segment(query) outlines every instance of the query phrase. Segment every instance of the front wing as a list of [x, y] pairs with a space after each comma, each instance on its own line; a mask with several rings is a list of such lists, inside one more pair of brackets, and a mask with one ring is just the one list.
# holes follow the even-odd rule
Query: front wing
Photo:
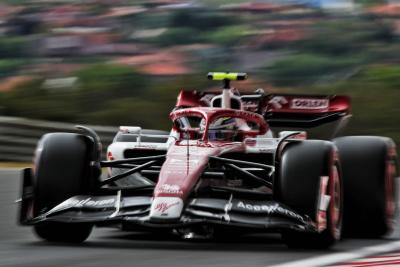
[[21, 223], [26, 225], [39, 224], [47, 222], [82, 223], [90, 223], [98, 225], [117, 224], [121, 224], [149, 228], [181, 228], [188, 227], [192, 225], [224, 225], [226, 226], [262, 229], [266, 231], [292, 230], [306, 232], [316, 232], [316, 226], [309, 217], [303, 216], [292, 210], [288, 207], [276, 201], [260, 201], [239, 199], [195, 198], [189, 200], [186, 205], [179, 219], [154, 219], [150, 217], [150, 209], [152, 201], [152, 197], [142, 196], [126, 196], [122, 197], [120, 193], [115, 196], [93, 196], [81, 195], [72, 197], [52, 209], [34, 218], [27, 216], [21, 216]]

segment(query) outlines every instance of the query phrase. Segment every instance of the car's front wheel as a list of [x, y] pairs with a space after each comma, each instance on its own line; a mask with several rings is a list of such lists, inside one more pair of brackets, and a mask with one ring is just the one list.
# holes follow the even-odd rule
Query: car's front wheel
[[[94, 177], [92, 177], [90, 166], [91, 156], [91, 139], [82, 135], [70, 133], [51, 133], [43, 136], [38, 145], [34, 161], [34, 170], [33, 174], [34, 190], [34, 207], [33, 212], [35, 217], [39, 215], [43, 214], [62, 202], [73, 196], [83, 194], [90, 194]], [[45, 222], [34, 226], [34, 230], [39, 237], [49, 241], [72, 242], [82, 242], [88, 238], [93, 226], [89, 224], [71, 223]]]
[[[320, 228], [318, 233], [306, 233], [295, 231], [284, 231], [281, 235], [288, 246], [294, 248], [326, 248], [332, 245], [341, 238], [342, 218], [343, 205], [341, 171], [336, 147], [331, 142], [312, 140], [308, 140], [297, 143], [288, 144], [285, 149], [282, 156], [279, 168], [279, 172], [275, 181], [275, 198], [301, 214], [308, 216], [317, 223], [316, 227]], [[329, 198], [327, 207], [321, 209], [322, 206], [321, 201], [325, 201]]]

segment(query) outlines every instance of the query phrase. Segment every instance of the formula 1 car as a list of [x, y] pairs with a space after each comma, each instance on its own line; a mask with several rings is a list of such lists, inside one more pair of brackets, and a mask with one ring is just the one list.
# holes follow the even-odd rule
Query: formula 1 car
[[[101, 161], [102, 148], [99, 136], [89, 128], [77, 126], [83, 133], [50, 133], [43, 136], [38, 144], [34, 160], [34, 167], [23, 171], [22, 194], [18, 221], [23, 225], [32, 225], [39, 238], [51, 241], [80, 242], [86, 240], [94, 226], [117, 226], [132, 230], [171, 231], [185, 238], [220, 236], [224, 233], [279, 232], [289, 247], [308, 247], [327, 248], [340, 239], [343, 231], [351, 235], [379, 237], [389, 232], [394, 226], [396, 196], [395, 177], [397, 173], [395, 143], [387, 137], [355, 136], [332, 139], [346, 123], [350, 115], [350, 99], [344, 96], [289, 95], [265, 94], [262, 90], [242, 95], [230, 85], [232, 80], [244, 80], [248, 76], [244, 73], [215, 73], [208, 74], [209, 79], [223, 81], [222, 93], [214, 91], [183, 91], [179, 94], [176, 106], [170, 114], [173, 126], [171, 131], [143, 130], [139, 127], [121, 126], [107, 152], [107, 161]], [[326, 125], [329, 129], [330, 139], [309, 139], [312, 130]], [[100, 172], [107, 167], [107, 177]]]

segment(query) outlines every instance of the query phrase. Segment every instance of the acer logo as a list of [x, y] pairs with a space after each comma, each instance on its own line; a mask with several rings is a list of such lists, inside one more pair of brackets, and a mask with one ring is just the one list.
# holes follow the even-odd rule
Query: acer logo
[[237, 208], [242, 209], [240, 210], [245, 210], [257, 213], [264, 212], [268, 214], [280, 214], [297, 219], [301, 221], [305, 221], [304, 220], [301, 216], [294, 212], [283, 207], [276, 203], [272, 204], [262, 204], [258, 205], [249, 203], [246, 203], [242, 201], [241, 201], [237, 203]]
[[156, 205], [155, 210], [157, 210], [162, 213], [164, 213], [170, 208], [179, 204], [179, 202], [177, 202], [169, 204], [165, 202], [161, 202]]

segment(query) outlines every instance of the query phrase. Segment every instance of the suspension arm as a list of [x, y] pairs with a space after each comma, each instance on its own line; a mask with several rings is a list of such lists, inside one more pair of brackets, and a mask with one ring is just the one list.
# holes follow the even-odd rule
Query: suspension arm
[[237, 171], [258, 182], [272, 189], [272, 183], [253, 174], [239, 167], [234, 164], [229, 163], [225, 165]]
[[140, 157], [124, 159], [120, 160], [106, 161], [101, 161], [100, 163], [101, 167], [115, 167], [116, 165], [123, 164], [136, 163], [134, 162], [157, 160], [157, 161], [165, 158], [167, 156], [165, 155], [160, 155], [156, 156]]
[[271, 165], [268, 165], [259, 163], [244, 161], [232, 159], [218, 157], [214, 156], [211, 156], [208, 158], [226, 163], [237, 164], [246, 165], [259, 168], [266, 170], [270, 170], [273, 173], [275, 171], [275, 167]]
[[140, 171], [156, 163], [159, 160], [153, 160], [148, 162], [131, 169], [125, 172], [111, 177], [105, 180], [100, 182], [100, 186], [102, 186], [110, 183], [125, 177], [132, 174]]

